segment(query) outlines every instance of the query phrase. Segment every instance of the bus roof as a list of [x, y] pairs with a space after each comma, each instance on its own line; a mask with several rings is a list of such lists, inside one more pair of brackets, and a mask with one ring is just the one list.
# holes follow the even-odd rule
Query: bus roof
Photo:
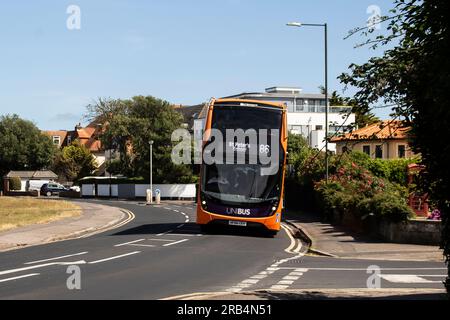
[[259, 100], [239, 99], [216, 99], [212, 102], [215, 104], [226, 103], [244, 103], [261, 105], [273, 107], [278, 108], [285, 110], [287, 105], [280, 103], [263, 101]]

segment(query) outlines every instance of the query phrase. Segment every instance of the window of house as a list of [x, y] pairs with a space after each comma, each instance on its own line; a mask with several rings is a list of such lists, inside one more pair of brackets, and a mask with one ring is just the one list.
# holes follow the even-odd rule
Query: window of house
[[323, 130], [323, 126], [321, 125], [316, 125], [316, 130]]
[[60, 136], [53, 136], [53, 143], [54, 145], [58, 145], [59, 146], [61, 142], [60, 140], [61, 140]]
[[371, 150], [370, 145], [367, 145], [363, 146], [363, 153], [364, 153], [370, 156], [371, 152]]
[[71, 136], [67, 136], [67, 145], [71, 145], [72, 141], [72, 137]]
[[406, 158], [406, 146], [404, 145], [398, 145], [398, 158]]
[[375, 153], [375, 157], [378, 159], [382, 159], [383, 157], [383, 150], [382, 145], [377, 145], [376, 148]]
[[304, 111], [304, 100], [302, 99], [297, 99], [296, 104], [296, 112], [300, 112]]

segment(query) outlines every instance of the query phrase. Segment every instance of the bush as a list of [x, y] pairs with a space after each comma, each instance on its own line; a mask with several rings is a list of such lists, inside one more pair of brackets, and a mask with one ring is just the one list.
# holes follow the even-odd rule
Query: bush
[[408, 165], [418, 162], [418, 159], [395, 159], [391, 160], [375, 159], [371, 159], [367, 154], [357, 151], [355, 151], [345, 155], [340, 159], [340, 162], [335, 165], [340, 167], [341, 163], [354, 163], [364, 168], [368, 169], [371, 173], [377, 177], [381, 178], [386, 179], [391, 182], [406, 186], [407, 182]]
[[13, 177], [9, 179], [9, 189], [12, 191], [20, 191], [22, 187], [21, 183], [21, 179], [18, 177]]
[[408, 206], [406, 200], [408, 193], [406, 188], [394, 183], [391, 183], [385, 179], [379, 178], [364, 168], [353, 163], [341, 168], [334, 174], [330, 176], [330, 180], [328, 184], [323, 180], [315, 185], [315, 189], [317, 193], [317, 200], [323, 213], [328, 216], [337, 213], [343, 216], [350, 215], [354, 218], [362, 219], [372, 214], [378, 218], [385, 218], [396, 222], [405, 220], [414, 213]]
[[372, 198], [365, 199], [359, 203], [358, 207], [358, 211], [363, 215], [374, 215], [377, 217], [386, 219], [393, 222], [399, 222], [407, 220], [408, 217], [413, 217], [414, 213], [411, 208], [407, 205], [406, 200], [395, 195], [390, 193], [385, 192], [376, 195]]

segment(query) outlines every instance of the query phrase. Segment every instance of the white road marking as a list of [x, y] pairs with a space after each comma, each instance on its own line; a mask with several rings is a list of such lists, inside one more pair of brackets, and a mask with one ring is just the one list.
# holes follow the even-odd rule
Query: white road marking
[[400, 283], [419, 284], [440, 283], [442, 283], [442, 281], [433, 281], [420, 277], [416, 275], [411, 275], [401, 274], [403, 275], [395, 274], [380, 274], [379, 276], [383, 279], [392, 283]]
[[303, 272], [293, 272], [289, 274], [292, 276], [299, 276], [299, 277], [303, 275]]
[[128, 245], [133, 244], [144, 241], [146, 239], [141, 239], [137, 240], [128, 242], [115, 245], [115, 247], [119, 247]]
[[39, 273], [32, 273], [34, 274], [29, 274], [16, 277], [4, 279], [0, 279], [0, 283], [11, 281], [17, 280], [20, 279], [27, 278], [40, 275]]
[[13, 269], [8, 270], [0, 271], [0, 276], [3, 275], [20, 272], [25, 271], [52, 266], [60, 266], [71, 265], [86, 264], [86, 261], [82, 260], [81, 261], [69, 262], [55, 262], [37, 265], [32, 266], [28, 267]]
[[248, 279], [243, 281], [242, 280], [242, 284], [251, 284], [249, 285], [253, 284], [256, 284], [261, 280], [257, 279]]
[[178, 241], [163, 245], [165, 247], [166, 247], [182, 243], [187, 241], [190, 239], [185, 239]]
[[176, 230], [170, 230], [169, 231], [162, 233], [156, 235], [158, 236], [164, 236], [175, 231]]
[[178, 240], [164, 239], [148, 239], [146, 240], [153, 241], [167, 242], [171, 242], [176, 241]]
[[289, 286], [293, 284], [295, 282], [291, 280], [281, 280], [283, 281], [279, 281], [278, 284], [281, 285], [287, 285]]
[[156, 246], [155, 245], [143, 244], [130, 244], [130, 246], [141, 247], [148, 247], [152, 248]]
[[284, 279], [282, 280], [287, 280], [296, 281], [301, 277], [295, 276], [286, 276], [282, 278]]
[[87, 254], [89, 252], [81, 252], [79, 253], [66, 255], [57, 257], [51, 258], [35, 261], [24, 263], [25, 265], [36, 264], [40, 263], [45, 262], [56, 260], [58, 260], [71, 257], [83, 255]]
[[125, 257], [141, 253], [141, 251], [134, 251], [136, 252], [131, 252], [126, 254], [115, 256], [108, 258], [103, 259], [90, 262], [88, 263], [91, 264], [96, 264], [108, 261]]
[[[302, 242], [299, 240], [294, 239], [294, 238], [292, 235], [292, 230], [287, 225], [283, 224], [281, 226], [284, 230], [288, 236], [291, 242], [288, 248], [285, 249], [285, 252], [293, 254], [299, 254], [301, 249], [302, 249]], [[283, 263], [282, 261], [280, 264]]]

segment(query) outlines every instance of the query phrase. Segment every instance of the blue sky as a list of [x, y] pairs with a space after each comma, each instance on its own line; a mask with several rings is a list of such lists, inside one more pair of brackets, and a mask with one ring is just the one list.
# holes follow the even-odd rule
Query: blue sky
[[[368, 18], [367, 9], [370, 5], [377, 5], [385, 15], [392, 6], [392, 0], [317, 0], [313, 1], [299, 0], [148, 0], [74, 0], [70, 1], [52, 0], [29, 1], [18, 0], [0, 2], [0, 37], [1, 41], [0, 66], [0, 115], [15, 113], [34, 122], [42, 129], [71, 129], [80, 121], [87, 105], [98, 97], [127, 98], [136, 95], [151, 95], [184, 105], [200, 103], [212, 97], [219, 97], [247, 91], [262, 91], [267, 87], [278, 85], [301, 86], [308, 93], [318, 92], [318, 86], [323, 85], [323, 34], [320, 28], [289, 28], [284, 25], [291, 21], [329, 24], [330, 88], [341, 92], [343, 87], [335, 78], [353, 62], [360, 63], [379, 53], [366, 49], [353, 49], [358, 37], [343, 41], [349, 29], [365, 25]], [[66, 26], [67, 7], [73, 4], [81, 8], [81, 29], [69, 31]], [[381, 110], [376, 113], [383, 118], [387, 118], [390, 110]], [[382, 29], [376, 32], [384, 32], [387, 25], [382, 25]]]

